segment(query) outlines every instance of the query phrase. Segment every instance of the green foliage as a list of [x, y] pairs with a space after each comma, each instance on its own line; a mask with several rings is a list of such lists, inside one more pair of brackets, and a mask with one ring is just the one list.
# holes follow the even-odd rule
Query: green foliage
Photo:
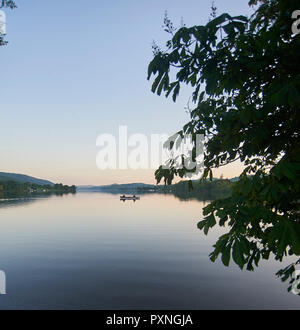
[[232, 183], [228, 180], [217, 180], [211, 181], [207, 180], [202, 182], [186, 181], [182, 181], [176, 184], [168, 186], [157, 186], [157, 192], [165, 192], [170, 193], [182, 200], [186, 200], [195, 199], [201, 201], [205, 201], [203, 200], [209, 201], [229, 196], [231, 192], [232, 188]]
[[[297, 63], [300, 50], [300, 35], [292, 35], [292, 12], [297, 9], [296, 2], [291, 0], [271, 0], [267, 1], [250, 1], [250, 5], [259, 4], [256, 12], [249, 18], [242, 16], [233, 17], [226, 13], [215, 18], [203, 26], [183, 27], [177, 31], [168, 42], [166, 51], [158, 50], [148, 68], [148, 79], [155, 75], [152, 91], [160, 95], [164, 92], [167, 97], [171, 94], [175, 102], [180, 92], [182, 84], [191, 86], [193, 90], [192, 99], [195, 107], [190, 111], [191, 119], [178, 134], [204, 134], [206, 138], [204, 154], [204, 179], [212, 176], [212, 170], [240, 159], [246, 167], [239, 180], [233, 186], [231, 196], [214, 201], [204, 209], [205, 220], [199, 223], [199, 228], [207, 234], [211, 228], [218, 224], [229, 229], [228, 233], [219, 238], [210, 257], [213, 262], [221, 255], [222, 262], [228, 267], [231, 258], [242, 269], [253, 270], [259, 263], [261, 259], [269, 259], [270, 255], [281, 261], [287, 255], [300, 256], [300, 67]], [[158, 182], [163, 180], [168, 184], [177, 176], [184, 177], [189, 171], [184, 168], [179, 171], [171, 166], [170, 170], [157, 169], [156, 176]]]
[[72, 186], [64, 185], [60, 183], [61, 184], [55, 184], [53, 190], [54, 192], [61, 193], [67, 193], [71, 192], [74, 193], [76, 192], [76, 188], [73, 184]]
[[21, 196], [31, 194], [45, 194], [43, 193], [49, 194], [53, 193], [58, 194], [72, 193], [76, 193], [76, 186], [70, 186], [59, 184], [53, 185], [55, 186], [49, 185], [41, 185], [33, 183], [22, 183], [11, 180], [2, 180], [0, 177], [0, 197], [5, 196], [3, 197]]

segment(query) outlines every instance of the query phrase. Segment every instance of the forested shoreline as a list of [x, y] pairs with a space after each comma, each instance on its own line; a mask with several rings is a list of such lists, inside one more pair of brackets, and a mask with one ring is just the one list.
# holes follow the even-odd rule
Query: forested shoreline
[[0, 179], [0, 196], [20, 195], [43, 194], [61, 194], [76, 193], [76, 186], [74, 185], [70, 186], [61, 184], [49, 185], [40, 185], [32, 183], [20, 183], [12, 180], [2, 181]]

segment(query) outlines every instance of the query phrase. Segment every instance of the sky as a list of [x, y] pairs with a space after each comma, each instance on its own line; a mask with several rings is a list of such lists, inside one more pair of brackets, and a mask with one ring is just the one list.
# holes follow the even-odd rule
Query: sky
[[[169, 36], [162, 29], [165, 10], [176, 26], [180, 26], [182, 19], [187, 26], [206, 24], [210, 13], [211, 0], [205, 0], [87, 0], [83, 1], [65, 0], [42, 1], [38, 0], [15, 0], [18, 6], [15, 11], [5, 10], [7, 17], [7, 35], [8, 45], [0, 49], [1, 76], [0, 85], [0, 113], [1, 117], [0, 140], [0, 171], [25, 174], [67, 184], [88, 185], [135, 182], [155, 183], [154, 170], [99, 170], [96, 165], [96, 158], [100, 148], [96, 144], [97, 137], [102, 134], [112, 134], [118, 138], [119, 126], [124, 125], [128, 126], [128, 134], [142, 133], [150, 138], [151, 134], [172, 134], [182, 128], [189, 118], [185, 110], [191, 90], [186, 87], [176, 103], [162, 96], [154, 95], [151, 91], [151, 82], [147, 81], [147, 67], [153, 57], [151, 47], [153, 40], [163, 48]], [[217, 0], [218, 14], [226, 12], [232, 15], [248, 15], [252, 13], [247, 0]], [[229, 178], [239, 176], [242, 166], [238, 163], [214, 171], [217, 177], [222, 174]]]

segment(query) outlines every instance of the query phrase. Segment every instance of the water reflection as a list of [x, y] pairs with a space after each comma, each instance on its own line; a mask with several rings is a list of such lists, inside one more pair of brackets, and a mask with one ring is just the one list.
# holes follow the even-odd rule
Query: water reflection
[[216, 239], [223, 233], [223, 229], [217, 228], [207, 237], [197, 229], [197, 223], [202, 217], [203, 202], [195, 201], [181, 201], [177, 196], [158, 194], [154, 195], [142, 195], [139, 203], [120, 203], [119, 196], [109, 194], [91, 193], [79, 193], [75, 195], [61, 196], [53, 196], [28, 200], [6, 201], [1, 205], [11, 205], [0, 209], [0, 268], [7, 273], [7, 296], [0, 296], [0, 309], [52, 309], [215, 309], [300, 308], [299, 298], [286, 292], [286, 287], [282, 285], [274, 275], [282, 265], [276, 262], [266, 262], [254, 273], [242, 272], [234, 265], [226, 269], [221, 262], [211, 263], [208, 256]]
[[0, 198], [0, 208], [14, 207], [28, 205], [37, 201], [38, 201], [38, 199], [30, 198], [12, 198], [8, 199]]
[[[68, 193], [57, 193], [59, 192], [51, 193], [49, 192], [41, 194], [26, 194], [22, 195], [15, 193], [6, 193], [0, 192], [0, 208], [13, 207], [28, 205], [35, 202], [48, 199], [52, 196], [58, 196], [63, 197], [64, 195], [68, 195]], [[69, 193], [73, 195], [76, 193]]]

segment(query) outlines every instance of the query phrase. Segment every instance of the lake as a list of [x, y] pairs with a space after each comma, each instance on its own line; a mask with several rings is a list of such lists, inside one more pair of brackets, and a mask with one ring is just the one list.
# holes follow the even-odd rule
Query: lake
[[238, 267], [232, 264], [228, 269], [219, 261], [212, 263], [208, 257], [213, 244], [224, 229], [217, 228], [206, 237], [197, 227], [198, 221], [202, 219], [202, 209], [204, 202], [194, 201], [182, 201], [171, 195], [142, 195], [140, 201], [135, 202], [129, 201], [121, 202], [118, 195], [95, 193], [79, 193], [72, 195], [17, 199], [0, 202], [0, 269], [6, 272], [6, 295], [0, 295], [0, 309], [256, 309], [300, 309], [300, 297], [287, 292], [288, 283], [282, 283], [274, 274], [289, 263], [265, 262], [254, 272], [241, 271]]

